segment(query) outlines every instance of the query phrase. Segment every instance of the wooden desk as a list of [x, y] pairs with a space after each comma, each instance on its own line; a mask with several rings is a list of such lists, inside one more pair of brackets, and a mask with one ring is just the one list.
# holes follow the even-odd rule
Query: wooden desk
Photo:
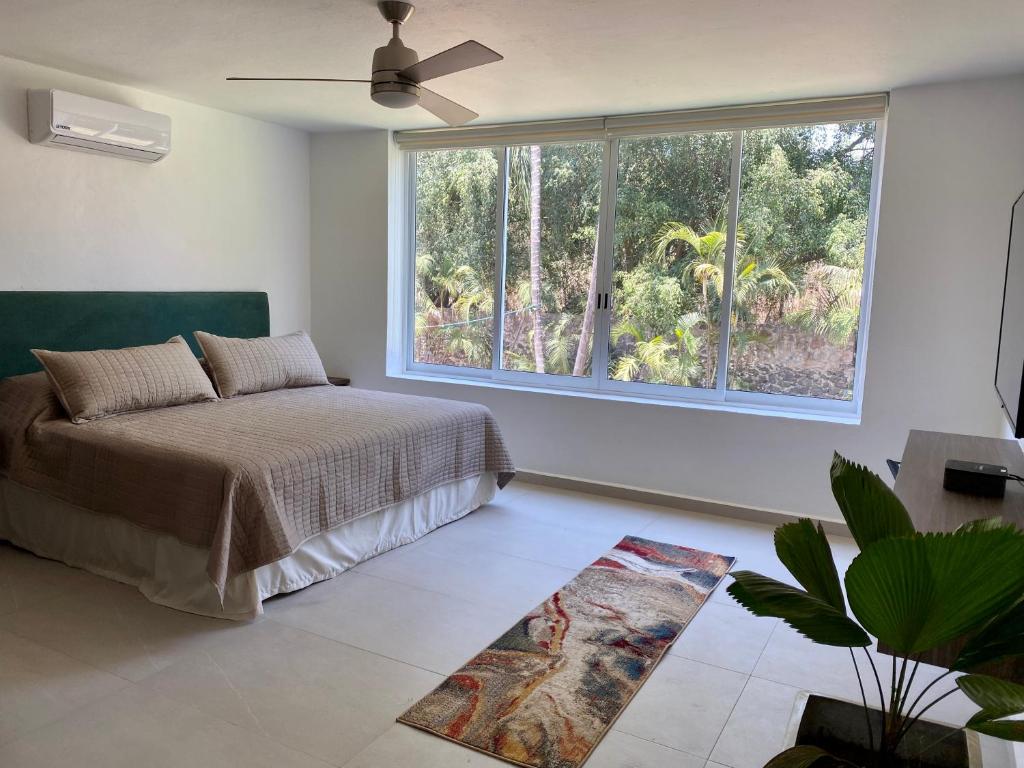
[[942, 488], [945, 460], [953, 458], [1007, 466], [1011, 474], [1024, 475], [1024, 453], [1017, 441], [917, 430], [912, 430], [909, 435], [894, 490], [906, 507], [917, 529], [923, 531], [952, 531], [967, 521], [999, 516], [1024, 528], [1024, 485], [1008, 479], [1006, 495], [1000, 500], [949, 492]]
[[[1013, 480], [1007, 480], [1006, 494], [1001, 500], [948, 492], [942, 487], [945, 461], [952, 458], [1007, 466], [1011, 474], [1024, 475], [1024, 452], [1017, 441], [927, 431], [911, 430], [893, 490], [906, 507], [918, 531], [951, 531], [968, 521], [999, 516], [1024, 529], [1024, 486]], [[946, 668], [952, 663], [964, 642], [956, 641], [922, 655], [921, 661]], [[1024, 660], [993, 665], [983, 671], [1024, 684]], [[892, 655], [891, 651], [880, 642], [878, 651]]]

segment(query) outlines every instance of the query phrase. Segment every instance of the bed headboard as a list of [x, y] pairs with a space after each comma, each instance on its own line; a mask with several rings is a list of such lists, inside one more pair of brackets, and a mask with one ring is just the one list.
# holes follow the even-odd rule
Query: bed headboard
[[66, 351], [114, 348], [160, 343], [180, 333], [198, 353], [192, 333], [196, 330], [205, 330], [219, 335], [248, 338], [269, 335], [269, 307], [267, 294], [262, 292], [68, 292], [0, 291], [0, 378], [42, 369], [29, 349], [38, 348]]

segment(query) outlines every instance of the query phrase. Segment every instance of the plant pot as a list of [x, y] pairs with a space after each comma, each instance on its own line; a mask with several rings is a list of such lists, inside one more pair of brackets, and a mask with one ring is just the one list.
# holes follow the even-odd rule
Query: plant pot
[[[982, 764], [980, 742], [977, 733], [925, 720], [919, 721], [899, 745], [896, 757], [887, 767], [876, 766], [875, 755], [870, 747], [867, 722], [862, 704], [803, 692], [797, 698], [787, 733], [786, 748], [797, 745], [811, 745], [819, 747], [840, 758], [866, 768], [980, 768]], [[880, 710], [871, 708], [871, 726], [876, 747], [881, 733], [882, 717]]]

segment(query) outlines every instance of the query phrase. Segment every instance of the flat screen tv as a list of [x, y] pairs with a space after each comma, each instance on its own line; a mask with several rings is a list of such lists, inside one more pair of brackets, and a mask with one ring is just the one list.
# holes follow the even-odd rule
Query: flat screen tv
[[1016, 437], [1024, 438], [1024, 427], [1021, 417], [1024, 406], [1022, 380], [1024, 376], [1024, 193], [1015, 201], [1011, 214], [1011, 224], [1005, 278], [995, 381], [996, 389]]

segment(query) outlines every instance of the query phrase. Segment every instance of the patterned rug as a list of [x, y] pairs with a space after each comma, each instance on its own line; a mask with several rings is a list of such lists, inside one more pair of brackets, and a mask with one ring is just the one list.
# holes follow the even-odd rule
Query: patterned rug
[[672, 644], [735, 562], [733, 558], [634, 537], [625, 538], [397, 719], [402, 722], [522, 766], [533, 768], [575, 768], [581, 766]]

